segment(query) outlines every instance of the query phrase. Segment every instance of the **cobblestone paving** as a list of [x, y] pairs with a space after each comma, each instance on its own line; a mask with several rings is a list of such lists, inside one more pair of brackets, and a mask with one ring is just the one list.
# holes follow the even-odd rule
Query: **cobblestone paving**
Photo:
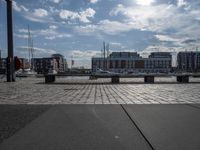
[[186, 103], [200, 103], [200, 79], [194, 78], [190, 79], [191, 82], [198, 82], [196, 83], [182, 84], [178, 84], [175, 82], [175, 78], [164, 78], [156, 79], [156, 84], [144, 84], [142, 79], [122, 79], [120, 84], [110, 84], [110, 79], [89, 80], [85, 77], [81, 78], [73, 77], [66, 78], [57, 78], [55, 84], [44, 84], [44, 78], [29, 78], [17, 79], [17, 82], [11, 83], [4, 82], [2, 78], [0, 81], [0, 104], [163, 104]]

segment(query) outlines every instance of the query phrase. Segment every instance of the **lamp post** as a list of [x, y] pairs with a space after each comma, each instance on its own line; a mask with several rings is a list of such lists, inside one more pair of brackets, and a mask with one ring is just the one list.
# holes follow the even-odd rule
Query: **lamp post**
[[7, 43], [8, 47], [7, 45], [8, 50], [7, 65], [7, 82], [14, 82], [15, 80], [14, 62], [13, 51], [13, 30], [12, 15], [12, 0], [5, 0], [7, 5]]

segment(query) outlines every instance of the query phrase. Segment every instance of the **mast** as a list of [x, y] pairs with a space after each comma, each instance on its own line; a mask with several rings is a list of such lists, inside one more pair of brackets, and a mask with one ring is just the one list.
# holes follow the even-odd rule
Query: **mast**
[[33, 43], [33, 39], [31, 39], [31, 68], [32, 66], [31, 70], [34, 70], [34, 61], [33, 60], [34, 56], [34, 52]]
[[107, 58], [109, 55], [109, 42], [106, 46]]
[[109, 57], [109, 42], [106, 46], [107, 59], [106, 60], [106, 68], [108, 71], [109, 67], [109, 59], [108, 61]]
[[29, 60], [30, 70], [32, 66], [31, 61], [31, 38], [29, 24], [28, 27], [28, 48]]
[[30, 28], [28, 24], [28, 47], [29, 59], [30, 69], [33, 70], [34, 68], [33, 60], [34, 54], [33, 41], [33, 39], [30, 32]]
[[105, 70], [105, 59], [106, 51], [105, 53], [106, 49], [105, 42], [103, 42], [103, 58], [104, 56], [103, 65], [103, 70]]
[[1, 58], [2, 60], [1, 55], [1, 48], [0, 51], [0, 70], [2, 66], [2, 61]]

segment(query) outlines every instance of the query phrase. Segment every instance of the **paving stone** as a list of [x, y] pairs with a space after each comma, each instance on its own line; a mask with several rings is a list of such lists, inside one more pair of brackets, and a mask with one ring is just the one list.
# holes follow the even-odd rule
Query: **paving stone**
[[[163, 84], [144, 84], [142, 80], [138, 79], [122, 79], [122, 84], [111, 84], [109, 79], [88, 80], [87, 78], [66, 77], [68, 78], [58, 78], [54, 84], [44, 84], [44, 79], [40, 78], [24, 78], [13, 83], [8, 83], [0, 80], [0, 104], [120, 104], [165, 104], [200, 103], [200, 83], [176, 84], [174, 78], [164, 79], [158, 79], [157, 81], [161, 82], [162, 81], [167, 83]], [[194, 82], [199, 82], [200, 79], [196, 78], [192, 78], [191, 81]]]

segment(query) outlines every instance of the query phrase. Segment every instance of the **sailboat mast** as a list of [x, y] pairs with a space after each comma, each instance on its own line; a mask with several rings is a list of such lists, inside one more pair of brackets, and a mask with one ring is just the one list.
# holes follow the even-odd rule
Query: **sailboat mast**
[[30, 69], [34, 70], [34, 60], [33, 62], [34, 54], [33, 43], [33, 39], [31, 39], [31, 62], [32, 68]]
[[30, 49], [31, 42], [30, 31], [29, 24], [28, 27], [28, 49], [29, 59], [29, 63], [31, 69], [31, 47]]

